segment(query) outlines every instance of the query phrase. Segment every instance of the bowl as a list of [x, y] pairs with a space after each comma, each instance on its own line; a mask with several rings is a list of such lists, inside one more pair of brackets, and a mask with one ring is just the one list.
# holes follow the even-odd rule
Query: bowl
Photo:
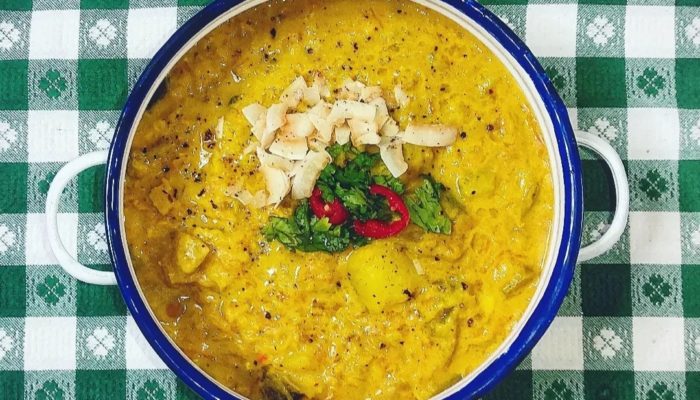
[[[629, 203], [629, 194], [627, 180], [622, 162], [612, 147], [600, 138], [583, 132], [574, 133], [565, 107], [538, 61], [517, 35], [494, 15], [474, 0], [414, 0], [454, 21], [482, 41], [505, 65], [523, 91], [541, 128], [551, 165], [554, 191], [554, 214], [548, 249], [537, 289], [526, 310], [505, 341], [474, 371], [441, 393], [435, 398], [474, 398], [485, 394], [523, 359], [542, 336], [554, 318], [568, 290], [576, 263], [593, 258], [610, 249], [620, 237], [626, 225]], [[231, 17], [268, 0], [217, 0], [199, 12], [174, 33], [152, 59], [133, 88], [123, 109], [110, 150], [86, 154], [66, 164], [55, 176], [47, 196], [46, 209], [49, 243], [61, 266], [76, 279], [89, 283], [102, 285], [117, 284], [136, 323], [147, 340], [166, 365], [196, 392], [205, 398], [242, 398], [237, 394], [218, 383], [187, 358], [163, 330], [145, 300], [131, 264], [124, 231], [123, 196], [126, 167], [132, 140], [140, 119], [159, 86], [175, 63], [200, 39]], [[106, 162], [105, 214], [108, 240], [114, 272], [92, 270], [78, 263], [65, 249], [58, 234], [57, 213], [61, 193], [70, 180], [83, 170]], [[577, 144], [590, 148], [604, 159], [610, 168], [615, 182], [617, 205], [613, 220], [608, 229], [596, 242], [581, 248], [583, 193], [581, 170]]]

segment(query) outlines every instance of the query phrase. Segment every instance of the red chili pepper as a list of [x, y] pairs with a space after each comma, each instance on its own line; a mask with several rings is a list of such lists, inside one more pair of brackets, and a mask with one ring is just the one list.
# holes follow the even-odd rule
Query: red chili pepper
[[310, 198], [310, 206], [315, 216], [320, 219], [321, 218], [327, 217], [330, 223], [336, 225], [343, 223], [348, 217], [348, 212], [339, 200], [336, 198], [330, 203], [324, 202], [320, 189], [315, 187]]
[[360, 235], [371, 238], [377, 239], [392, 236], [397, 234], [407, 227], [410, 221], [410, 216], [409, 211], [402, 198], [397, 193], [386, 187], [381, 185], [374, 184], [370, 186], [370, 193], [384, 197], [387, 201], [391, 210], [392, 211], [399, 214], [401, 218], [398, 220], [388, 222], [375, 219], [371, 219], [364, 222], [356, 220], [354, 223], [354, 229]]

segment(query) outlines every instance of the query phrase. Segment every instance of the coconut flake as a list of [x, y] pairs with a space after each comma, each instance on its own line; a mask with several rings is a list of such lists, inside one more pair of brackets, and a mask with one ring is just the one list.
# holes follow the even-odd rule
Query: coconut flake
[[379, 144], [380, 154], [382, 160], [390, 172], [394, 177], [398, 177], [407, 171], [408, 165], [404, 160], [402, 148], [403, 148], [401, 139], [395, 136], [393, 137], [383, 137]]
[[326, 149], [329, 145], [328, 141], [323, 141], [315, 137], [307, 139], [309, 149], [315, 151], [321, 151]]
[[441, 147], [450, 145], [455, 142], [457, 134], [457, 130], [456, 128], [444, 125], [419, 125], [409, 124], [401, 137], [405, 143], [409, 143], [422, 146], [435, 147]]
[[351, 133], [350, 127], [346, 124], [343, 124], [343, 125], [335, 127], [334, 136], [335, 134], [335, 140], [338, 144], [343, 145], [349, 142]]
[[321, 172], [328, 164], [332, 159], [330, 155], [325, 151], [310, 151], [302, 162], [298, 170], [292, 180], [292, 199], [298, 199], [307, 198], [311, 196], [313, 188]]
[[330, 123], [327, 119], [320, 117], [317, 115], [309, 113], [308, 117], [311, 122], [317, 131], [315, 136], [317, 139], [326, 143], [330, 143], [332, 139], [333, 129], [334, 131], [334, 125]]
[[395, 136], [399, 135], [400, 130], [397, 122], [393, 119], [389, 118], [385, 123], [380, 130], [381, 135], [386, 137]]
[[262, 116], [267, 112], [267, 108], [258, 103], [252, 103], [242, 109], [242, 113], [252, 127], [259, 119]]
[[405, 93], [401, 85], [399, 84], [394, 87], [394, 96], [396, 101], [398, 105], [402, 108], [406, 107], [409, 104], [410, 100], [409, 96]]
[[338, 100], [334, 104], [328, 117], [330, 122], [336, 125], [340, 125], [344, 119], [348, 119], [353, 118], [365, 121], [373, 121], [376, 115], [376, 110], [375, 106], [357, 101], [351, 100]]
[[295, 136], [300, 137], [307, 137], [313, 133], [315, 129], [315, 127], [309, 119], [308, 115], [305, 113], [294, 113], [286, 115], [286, 124], [282, 128], [282, 133], [289, 133]]
[[266, 166], [261, 166], [260, 170], [264, 177], [266, 182], [266, 187], [269, 194], [267, 201], [267, 204], [271, 204], [278, 205], [290, 191], [290, 180], [285, 172], [279, 169]]
[[340, 89], [339, 94], [339, 98], [349, 100], [358, 100], [360, 97], [363, 88], [366, 86], [361, 82], [349, 79], [346, 79], [343, 83], [343, 85]]
[[215, 135], [217, 139], [217, 140], [221, 140], [223, 138], [224, 130], [224, 117], [220, 117], [217, 122], [217, 126], [215, 128]]
[[380, 138], [377, 134], [377, 128], [373, 121], [369, 122], [352, 118], [354, 119], [348, 119], [347, 122], [351, 132], [351, 137], [353, 145], [356, 146], [370, 144], [379, 144]]
[[377, 127], [381, 129], [390, 118], [390, 116], [387, 107], [386, 102], [383, 98], [379, 97], [371, 101], [370, 104], [376, 108], [374, 121]]
[[258, 147], [256, 150], [256, 154], [259, 160], [261, 165], [282, 170], [286, 172], [290, 172], [294, 166], [294, 162], [288, 159], [279, 156], [274, 154], [267, 153], [264, 148]]
[[303, 101], [308, 105], [313, 106], [321, 101], [321, 97], [319, 89], [317, 86], [312, 86], [305, 89], [303, 93]]
[[331, 93], [330, 89], [327, 84], [326, 80], [321, 75], [317, 74], [316, 74], [312, 83], [312, 87], [313, 87], [317, 88], [319, 93], [321, 97], [325, 98], [330, 97]]
[[280, 128], [285, 124], [286, 120], [286, 114], [288, 107], [286, 104], [274, 104], [267, 110], [266, 117], [266, 128], [265, 128], [267, 132], [273, 132]]
[[300, 76], [295, 79], [290, 85], [290, 86], [285, 89], [280, 98], [280, 102], [287, 105], [289, 108], [293, 108], [297, 107], [299, 103], [304, 96], [307, 86], [304, 78]]
[[307, 152], [308, 148], [306, 138], [287, 134], [283, 135], [278, 135], [269, 148], [270, 153], [271, 153], [290, 160], [303, 160]]
[[381, 98], [382, 94], [382, 89], [378, 86], [367, 86], [360, 89], [359, 100], [369, 103], [376, 99]]

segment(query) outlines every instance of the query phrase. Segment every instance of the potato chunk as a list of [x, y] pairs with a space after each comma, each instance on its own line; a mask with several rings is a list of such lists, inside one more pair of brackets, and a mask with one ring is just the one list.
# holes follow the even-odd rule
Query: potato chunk
[[168, 181], [164, 180], [160, 185], [153, 188], [149, 193], [149, 198], [154, 206], [158, 211], [161, 215], [165, 215], [169, 213], [173, 206], [174, 200], [173, 191], [172, 187]]
[[177, 263], [180, 269], [185, 273], [190, 274], [197, 270], [197, 269], [204, 260], [211, 250], [209, 248], [204, 242], [197, 238], [186, 233], [181, 233], [178, 238], [177, 245]]
[[379, 312], [388, 307], [408, 300], [418, 284], [418, 276], [410, 259], [396, 248], [392, 242], [384, 240], [378, 240], [364, 247], [354, 250], [348, 258], [348, 269], [350, 281], [358, 295], [361, 302], [372, 312]]

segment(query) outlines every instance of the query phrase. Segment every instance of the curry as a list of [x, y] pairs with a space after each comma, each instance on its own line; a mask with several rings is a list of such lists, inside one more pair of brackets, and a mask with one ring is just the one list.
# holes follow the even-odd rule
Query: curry
[[[522, 91], [504, 66], [481, 42], [452, 21], [410, 1], [332, 0], [274, 0], [237, 15], [200, 40], [174, 67], [137, 128], [129, 158], [124, 194], [126, 236], [135, 272], [146, 299], [166, 332], [193, 362], [224, 385], [249, 398], [423, 399], [439, 393], [480, 366], [501, 344], [524, 313], [537, 286], [547, 248], [553, 214], [553, 190], [548, 155], [539, 126]], [[456, 128], [455, 142], [438, 148], [403, 143], [404, 172], [392, 183], [404, 189], [407, 209], [417, 202], [409, 197], [430, 179], [439, 199], [440, 227], [431, 230], [413, 219], [387, 237], [361, 238], [333, 248], [292, 248], [267, 231], [272, 221], [285, 221], [319, 198], [301, 199], [281, 196], [274, 205], [250, 206], [233, 196], [231, 188], [264, 194], [268, 192], [257, 153], [250, 148], [257, 143], [243, 111], [248, 104], [272, 105], [295, 78], [308, 82], [321, 75], [331, 90], [328, 101], [340, 96], [338, 89], [349, 79], [380, 88], [389, 114], [403, 132], [412, 124], [437, 124]], [[370, 145], [353, 146], [344, 149], [376, 159], [377, 149]], [[316, 217], [306, 208], [304, 214], [316, 221], [340, 220], [335, 213]], [[392, 178], [383, 168], [378, 176]]]

